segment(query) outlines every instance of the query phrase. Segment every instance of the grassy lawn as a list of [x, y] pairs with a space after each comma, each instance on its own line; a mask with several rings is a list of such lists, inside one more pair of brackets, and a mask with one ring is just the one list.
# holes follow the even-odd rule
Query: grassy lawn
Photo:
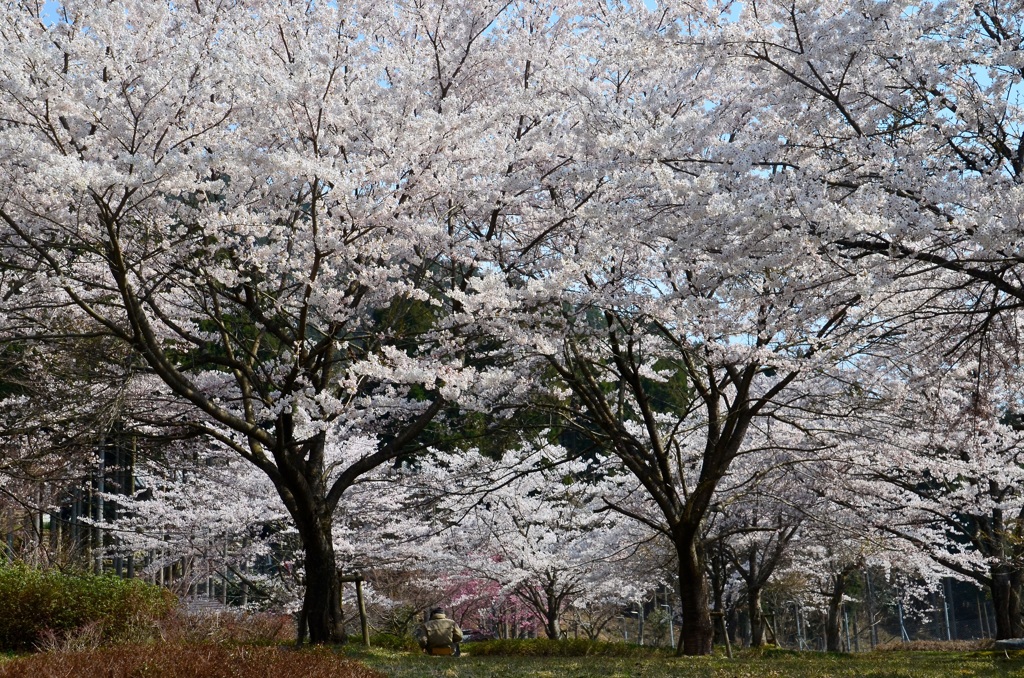
[[[377, 648], [366, 650], [349, 646], [339, 653], [366, 665], [351, 664], [332, 649], [292, 651], [288, 648], [236, 646], [222, 648], [212, 645], [176, 646], [157, 644], [125, 649], [115, 648], [85, 653], [24, 655], [17, 661], [0, 654], [0, 677], [26, 678], [104, 675], [122, 677], [143, 675], [164, 678], [192, 678], [238, 676], [372, 678], [366, 667], [393, 678], [684, 678], [954, 678], [962, 676], [1024, 678], [1024, 653], [1009, 657], [1000, 652], [894, 651], [841, 655], [814, 653], [772, 652], [759, 656], [749, 655], [730, 660], [724, 657], [676, 658], [656, 653], [645, 653], [632, 656], [472, 656], [471, 652], [459, 658], [431, 657], [405, 650]], [[145, 671], [134, 665], [146, 658], [136, 655], [156, 653], [145, 661]], [[218, 657], [207, 657], [213, 651]]]
[[523, 678], [861, 678], [891, 678], [1024, 677], [1024, 651], [1007, 656], [1004, 652], [964, 650], [910, 651], [906, 649], [848, 654], [800, 653], [784, 650], [744, 651], [734, 660], [722, 656], [674, 658], [665, 650], [610, 643], [589, 644], [572, 641], [497, 641], [465, 645], [463, 657], [430, 657], [409, 649], [410, 639], [393, 639], [391, 647], [385, 642], [369, 650], [353, 644], [332, 648], [306, 648], [297, 652], [289, 645], [253, 645], [245, 643], [151, 643], [134, 646], [115, 646], [80, 652], [23, 653], [16, 658], [0, 652], [0, 678], [49, 678], [59, 676], [110, 676], [114, 678], [231, 678], [244, 675], [249, 678]]
[[351, 652], [353, 657], [393, 678], [527, 678], [628, 678], [651, 677], [722, 678], [837, 678], [841, 677], [890, 678], [953, 678], [961, 676], [1024, 677], [1024, 655], [1008, 659], [1003, 653], [987, 652], [964, 653], [944, 652], [884, 652], [843, 655], [776, 653], [760, 657], [729, 659], [718, 657], [684, 658], [653, 657], [535, 657], [497, 656], [430, 657], [406, 652], [381, 649]]

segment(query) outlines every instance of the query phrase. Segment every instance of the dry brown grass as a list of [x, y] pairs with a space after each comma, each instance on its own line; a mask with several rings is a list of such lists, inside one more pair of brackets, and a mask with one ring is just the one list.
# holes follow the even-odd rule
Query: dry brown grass
[[137, 625], [135, 637], [123, 632], [116, 642], [111, 642], [101, 622], [91, 622], [79, 627], [58, 632], [48, 629], [41, 632], [34, 649], [44, 652], [84, 652], [117, 645], [143, 645], [155, 640], [174, 645], [213, 644], [238, 645], [283, 645], [295, 641], [294, 620], [291, 615], [262, 612], [227, 611], [217, 614], [200, 614], [177, 610], [172, 614], [147, 626]]
[[105, 678], [385, 678], [384, 674], [375, 671], [358, 662], [344, 658], [324, 647], [299, 651], [277, 647], [230, 646], [208, 644], [161, 644], [109, 647], [80, 652], [50, 652], [19, 658], [0, 665], [0, 678], [88, 678], [93, 676]]
[[267, 612], [226, 611], [218, 614], [194, 613], [180, 610], [158, 624], [159, 636], [164, 642], [185, 644], [198, 643], [246, 644], [255, 645], [275, 645], [293, 642], [296, 636], [294, 619], [291, 615]]

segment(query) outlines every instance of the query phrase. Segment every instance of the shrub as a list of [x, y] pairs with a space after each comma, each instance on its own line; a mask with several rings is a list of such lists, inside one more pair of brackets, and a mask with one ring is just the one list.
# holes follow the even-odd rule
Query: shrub
[[229, 646], [208, 644], [185, 645], [161, 643], [137, 646], [122, 645], [83, 652], [35, 654], [0, 664], [0, 678], [63, 678], [69, 676], [103, 676], [107, 678], [269, 678], [385, 678], [382, 674], [352, 660], [343, 658], [325, 648], [299, 651], [270, 647]]
[[166, 590], [138, 580], [124, 580], [117, 577], [34, 569], [22, 564], [0, 566], [0, 649], [26, 650], [35, 647], [48, 635], [48, 642], [88, 626], [96, 626], [102, 640], [119, 640], [137, 638], [153, 627], [155, 621], [167, 616], [176, 606], [176, 598]]

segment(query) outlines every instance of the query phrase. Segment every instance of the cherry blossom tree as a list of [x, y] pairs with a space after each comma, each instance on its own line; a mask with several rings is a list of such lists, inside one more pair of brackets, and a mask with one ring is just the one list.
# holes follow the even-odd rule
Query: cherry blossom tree
[[[302, 614], [314, 643], [342, 637], [338, 569], [375, 566], [363, 538], [367, 531], [405, 533], [419, 549], [451, 526], [377, 522], [359, 504], [387, 513], [376, 500], [423, 502], [458, 461], [418, 453], [460, 427], [460, 411], [500, 416], [529, 402], [591, 447], [617, 458], [602, 492], [567, 500], [520, 479], [493, 495], [505, 511], [475, 507], [468, 519], [499, 546], [478, 567], [532, 567], [495, 576], [537, 602], [553, 634], [565, 602], [597, 587], [574, 577], [621, 547], [595, 539], [614, 511], [671, 540], [684, 618], [678, 652], [708, 654], [712, 640], [705, 548], [710, 521], [741, 531], [771, 524], [773, 538], [734, 544], [752, 595], [792, 534], [783, 506], [756, 502], [730, 479], [770, 472], [784, 455], [840, 463], [865, 487], [834, 501], [900, 510], [897, 536], [989, 586], [1000, 596], [1000, 635], [1019, 627], [1017, 458], [1017, 352], [1024, 148], [1020, 106], [1024, 45], [1021, 2], [791, 1], [587, 5], [569, 0], [474, 0], [339, 4], [66, 0], [45, 18], [38, 2], [12, 2], [0, 22], [0, 341], [51, 368], [54, 380], [13, 394], [5, 413], [8, 438], [35, 430], [60, 441], [43, 392], [89, 383], [58, 425], [88, 418], [90, 441], [114, 420], [133, 434], [211, 440], [214, 457], [228, 451], [264, 475], [277, 495], [260, 512], [286, 511], [304, 549]], [[79, 379], [64, 350], [103, 351], [102, 379]], [[970, 533], [974, 550], [960, 552], [939, 534]], [[906, 457], [878, 431], [902, 431]], [[420, 495], [401, 473], [414, 467], [423, 477]], [[422, 558], [411, 548], [387, 557], [410, 564]], [[956, 428], [950, 412], [974, 422], [969, 434]], [[544, 551], [554, 538], [579, 548]], [[232, 463], [235, 482], [255, 487]], [[595, 499], [607, 512], [582, 511]]]
[[[546, 245], [552, 253], [550, 280], [548, 310], [527, 349], [542, 357], [564, 391], [556, 410], [593, 444], [614, 452], [643, 487], [655, 513], [610, 505], [670, 537], [678, 553], [683, 620], [680, 651], [692, 654], [710, 653], [712, 634], [702, 537], [720, 483], [740, 454], [754, 455], [790, 441], [772, 443], [771, 421], [781, 430], [811, 411], [838, 403], [844, 372], [851, 357], [885, 334], [873, 313], [885, 289], [867, 289], [855, 278], [834, 270], [813, 241], [795, 242], [775, 217], [750, 203], [726, 213], [713, 206], [720, 186], [709, 177], [708, 193], [686, 193], [699, 206], [655, 204], [667, 187], [628, 184], [604, 199], [625, 195], [650, 196], [649, 214], [631, 203], [630, 216], [580, 218]], [[658, 178], [670, 187], [678, 178], [671, 169]]]
[[757, 647], [765, 644], [765, 620], [762, 602], [764, 590], [774, 579], [776, 571], [786, 565], [791, 555], [791, 546], [808, 517], [817, 514], [816, 508], [821, 502], [802, 479], [804, 475], [814, 475], [812, 460], [795, 458], [781, 451], [774, 461], [762, 456], [738, 459], [728, 479], [719, 490], [719, 501], [708, 521], [706, 540], [717, 549], [743, 583], [751, 646]]
[[[552, 96], [567, 83], [554, 73], [580, 57], [571, 53], [573, 11], [544, 3], [491, 2], [323, 5], [223, 3], [105, 3], [71, 0], [58, 5], [55, 21], [42, 17], [39, 3], [13, 3], [0, 21], [0, 167], [5, 182], [0, 201], [1, 243], [6, 264], [3, 291], [6, 339], [45, 346], [54, 337], [98, 337], [131, 349], [135, 373], [154, 380], [151, 412], [172, 412], [174, 424], [211, 438], [258, 468], [271, 480], [303, 542], [306, 584], [304, 611], [313, 643], [340, 638], [332, 520], [345, 494], [363, 474], [402, 455], [447, 406], [485, 407], [511, 388], [511, 375], [499, 365], [472, 364], [471, 332], [448, 333], [445, 313], [463, 296], [485, 296], [470, 284], [492, 229], [478, 232], [462, 213], [494, 214], [504, 190], [560, 166], [549, 147], [566, 122]], [[369, 433], [379, 441], [375, 449], [332, 467], [328, 451]]]
[[723, 3], [736, 11], [718, 25], [715, 51], [747, 86], [753, 106], [732, 141], [754, 153], [749, 159], [784, 183], [814, 229], [855, 257], [860, 253], [904, 260], [907, 275], [932, 276], [936, 270], [948, 272], [947, 286], [972, 285], [978, 289], [977, 304], [993, 310], [1015, 307], [1022, 297], [1019, 276], [1021, 174], [1024, 169], [1020, 80], [1024, 74], [1022, 5], [1016, 0], [975, 4], [947, 1], [921, 4], [907, 1], [827, 3], [787, 2]]
[[990, 592], [995, 610], [997, 638], [1018, 637], [1022, 632], [1022, 596], [1024, 555], [1021, 550], [1022, 505], [1019, 457], [1023, 438], [1016, 415], [1021, 397], [1017, 348], [990, 332], [980, 344], [989, 348], [974, 355], [982, 357], [969, 362], [963, 358], [939, 368], [930, 360], [899, 370], [900, 385], [891, 386], [903, 395], [890, 401], [889, 420], [879, 418], [857, 436], [853, 444], [859, 448], [848, 478], [848, 503], [869, 520], [954, 576], [976, 583]]
[[893, 378], [865, 389], [891, 401], [893, 411], [864, 423], [850, 422], [865, 453], [855, 467], [863, 482], [852, 495], [867, 515], [956, 573], [990, 589], [997, 612], [997, 636], [1007, 637], [1021, 634], [1019, 555], [1016, 550], [1020, 506], [1016, 491], [1018, 437], [1013, 422], [1019, 404], [1012, 366], [1019, 363], [1020, 237], [1022, 142], [1021, 78], [1024, 74], [1022, 8], [1020, 2], [850, 3], [759, 2], [733, 5], [736, 12], [716, 26], [716, 51], [757, 103], [731, 141], [752, 153], [746, 160], [765, 171], [748, 179], [785, 185], [789, 199], [806, 215], [805, 231], [823, 237], [858, 275], [875, 276], [880, 267], [890, 268], [910, 303], [900, 351], [889, 354], [894, 363], [876, 362], [864, 365]]
[[[624, 517], [601, 510], [605, 490], [600, 483], [588, 483], [584, 477], [594, 474], [586, 462], [558, 463], [567, 453], [557, 446], [544, 445], [535, 450], [531, 447], [510, 451], [497, 463], [479, 459], [478, 478], [451, 479], [444, 514], [465, 514], [450, 528], [448, 553], [451, 573], [463, 572], [473, 578], [493, 581], [501, 586], [501, 590], [522, 600], [540, 621], [548, 638], [563, 638], [563, 615], [570, 606], [614, 602], [624, 605], [656, 586], [658, 573], [630, 566], [631, 557], [652, 535]], [[483, 491], [466, 492], [475, 484]], [[465, 465], [460, 465], [460, 476], [465, 474]], [[461, 485], [465, 490], [451, 491]]]
[[[285, 609], [294, 609], [301, 600], [295, 568], [286, 568], [283, 561], [293, 559], [297, 538], [285, 508], [268, 477], [229, 450], [192, 439], [176, 445], [165, 444], [158, 455], [139, 455], [133, 470], [133, 487], [108, 492], [103, 499], [113, 509], [111, 518], [95, 522], [113, 537], [105, 550], [107, 555], [138, 558], [144, 556], [138, 570], [185, 596], [204, 590], [210, 595], [209, 581], [238, 581], [257, 598]], [[164, 572], [178, 572], [173, 578], [164, 578]], [[270, 560], [272, 568], [255, 567]]]
[[[113, 445], [125, 403], [134, 394], [126, 380], [125, 353], [100, 340], [69, 340], [58, 343], [59, 352], [24, 344], [6, 344], [2, 356], [3, 407], [0, 416], [0, 437], [2, 448], [0, 467], [0, 503], [7, 518], [8, 547], [11, 551], [17, 542], [19, 557], [36, 562], [72, 562], [84, 555], [68, 537], [80, 531], [77, 525], [67, 530], [61, 518], [61, 507], [77, 503], [75, 511], [90, 503], [87, 513], [98, 509], [96, 491], [103, 475], [102, 456]], [[22, 528], [16, 529], [9, 522], [16, 516]], [[91, 501], [81, 501], [84, 492]]]

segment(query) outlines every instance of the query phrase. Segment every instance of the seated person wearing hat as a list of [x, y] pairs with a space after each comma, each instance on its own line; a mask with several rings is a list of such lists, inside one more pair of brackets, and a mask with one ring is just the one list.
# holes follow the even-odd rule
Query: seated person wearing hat
[[442, 608], [435, 608], [431, 610], [430, 619], [419, 626], [415, 631], [414, 635], [420, 646], [427, 653], [433, 655], [453, 655], [458, 656], [460, 652], [458, 643], [462, 640], [463, 636], [462, 630], [454, 620], [447, 618]]

